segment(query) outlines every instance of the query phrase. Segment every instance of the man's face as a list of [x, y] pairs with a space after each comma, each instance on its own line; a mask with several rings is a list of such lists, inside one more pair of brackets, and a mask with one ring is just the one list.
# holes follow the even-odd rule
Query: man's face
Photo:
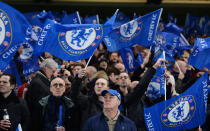
[[115, 75], [114, 73], [110, 73], [112, 74], [108, 77], [112, 80], [113, 83], [117, 83], [119, 79], [119, 75]]
[[110, 57], [110, 61], [111, 61], [115, 63], [117, 63], [119, 59], [118, 54], [116, 53], [112, 53]]
[[98, 80], [97, 78], [94, 88], [95, 93], [99, 96], [103, 90], [105, 90], [109, 89], [108, 85], [108, 81], [106, 79], [100, 78]]
[[51, 81], [51, 85], [50, 90], [53, 96], [58, 97], [62, 96], [65, 91], [65, 84], [64, 80], [63, 80], [60, 78], [56, 78]]
[[130, 82], [131, 82], [129, 77], [127, 73], [123, 72], [124, 73], [120, 73], [119, 78], [119, 86], [124, 87], [125, 87], [129, 86]]
[[109, 93], [106, 93], [104, 97], [104, 109], [109, 109], [118, 108], [119, 104], [120, 106], [120, 101], [117, 96], [115, 96]]
[[49, 80], [52, 76], [53, 76], [57, 69], [55, 65], [54, 67], [46, 67], [46, 68], [45, 72]]
[[115, 69], [116, 67], [120, 72], [124, 72], [125, 70], [125, 68], [123, 64], [122, 63], [118, 63], [115, 65]]
[[15, 85], [11, 85], [9, 79], [10, 81], [10, 76], [9, 76], [4, 75], [0, 77], [0, 93], [5, 94], [9, 93], [13, 90], [11, 89], [14, 89]]
[[78, 74], [81, 72], [82, 68], [81, 66], [75, 66], [73, 69], [73, 73], [75, 77], [77, 73]]

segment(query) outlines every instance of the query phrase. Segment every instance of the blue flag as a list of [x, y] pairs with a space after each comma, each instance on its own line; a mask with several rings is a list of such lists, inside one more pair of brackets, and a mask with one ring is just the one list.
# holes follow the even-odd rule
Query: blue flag
[[169, 99], [169, 100], [158, 103], [157, 104], [153, 106], [148, 108], [144, 107], [144, 117], [146, 125], [148, 130], [159, 131], [175, 131], [195, 128], [204, 123], [206, 119], [206, 109], [207, 105], [208, 89], [208, 72], [206, 72], [201, 78], [186, 91], [178, 96], [174, 98]]
[[[151, 100], [154, 100], [160, 97], [165, 95], [165, 93], [166, 79], [164, 75], [165, 71], [165, 66], [157, 68], [156, 72], [154, 76], [149, 84], [147, 89], [146, 94]], [[158, 59], [161, 58], [165, 59], [165, 52], [163, 51], [159, 57]]]
[[132, 72], [136, 70], [143, 62], [143, 58], [142, 57], [141, 52], [139, 52], [138, 56], [135, 60], [134, 56], [133, 51], [131, 48], [123, 48], [119, 50], [120, 55], [122, 59], [126, 69], [128, 72]]
[[202, 69], [205, 67], [208, 67], [206, 68], [210, 69], [210, 56], [209, 58], [210, 50], [210, 37], [206, 38], [197, 38], [195, 41], [194, 45], [193, 50], [190, 55], [188, 62], [188, 64], [189, 64], [201, 70]]
[[16, 64], [14, 61], [15, 60], [11, 60], [9, 64], [8, 66], [7, 64], [7, 67], [3, 69], [3, 72], [9, 74], [10, 74], [16, 77], [16, 82], [19, 87], [21, 84], [22, 84], [20, 76], [17, 69]]
[[89, 16], [82, 19], [82, 24], [99, 24], [99, 16], [97, 15], [93, 15], [95, 16]]
[[31, 35], [31, 27], [28, 21], [27, 20], [20, 12], [13, 8], [7, 5], [2, 2], [0, 2], [0, 64], [1, 62], [0, 67], [1, 70], [5, 68], [9, 63], [12, 59], [14, 55], [18, 49], [20, 45], [20, 43], [24, 42], [30, 39]]
[[165, 27], [164, 32], [168, 32], [173, 33], [179, 35], [180, 35], [180, 33], [184, 30], [176, 25], [177, 24], [171, 23], [169, 23], [165, 25]]
[[62, 19], [62, 24], [81, 24], [80, 16], [78, 11], [76, 11], [76, 12], [69, 15], [64, 16]]
[[39, 57], [36, 55], [31, 56], [33, 57], [29, 57], [31, 58], [26, 61], [21, 63], [23, 63], [23, 74], [25, 77], [36, 72], [40, 70], [39, 61]]
[[62, 116], [63, 112], [62, 114], [63, 110], [62, 105], [60, 105], [59, 108], [59, 116], [58, 125], [61, 126], [62, 126]]
[[152, 45], [155, 35], [157, 27], [162, 11], [162, 9], [160, 9], [153, 12], [138, 18], [131, 21], [120, 26], [113, 28], [112, 28], [111, 32], [108, 33], [108, 35], [105, 35], [104, 41], [107, 48], [110, 52], [113, 52], [123, 48], [133, 46], [131, 45], [138, 44], [144, 46], [149, 47]]
[[119, 12], [117, 15], [114, 25], [116, 27], [117, 26], [121, 26], [121, 25], [130, 21], [130, 18], [123, 13], [124, 12]]
[[28, 13], [23, 13], [23, 14], [29, 22], [30, 23], [31, 23], [32, 19], [38, 14], [40, 13], [38, 12], [26, 12]]
[[177, 21], [177, 17], [176, 19], [173, 14], [169, 13], [168, 14], [168, 23], [175, 23], [175, 25]]
[[183, 52], [183, 50], [187, 49], [191, 49], [192, 47], [187, 41], [182, 34], [178, 35], [174, 34], [175, 33], [163, 32], [157, 32], [156, 35], [155, 40], [153, 46], [153, 50], [155, 51], [155, 55], [154, 59], [155, 61], [157, 60], [156, 57], [158, 57], [164, 49], [166, 53], [166, 60], [169, 61], [174, 61], [174, 58], [173, 58], [175, 54], [178, 54], [178, 56], [181, 56]]
[[116, 20], [117, 14], [119, 10], [120, 9], [117, 9], [112, 17], [107, 20], [104, 24], [103, 26], [104, 30], [104, 36], [105, 36], [109, 33], [110, 33], [112, 28], [113, 28], [115, 20]]
[[86, 24], [80, 24], [62, 25], [51, 20], [47, 20], [37, 43], [34, 50], [34, 54], [36, 54], [42, 52], [48, 52], [57, 57], [64, 60], [68, 60], [77, 61], [77, 60], [86, 59], [90, 57], [103, 39], [103, 29], [101, 25], [97, 24], [90, 24], [92, 25]]
[[17, 126], [16, 131], [22, 131], [22, 129], [21, 124], [18, 124], [18, 128]]

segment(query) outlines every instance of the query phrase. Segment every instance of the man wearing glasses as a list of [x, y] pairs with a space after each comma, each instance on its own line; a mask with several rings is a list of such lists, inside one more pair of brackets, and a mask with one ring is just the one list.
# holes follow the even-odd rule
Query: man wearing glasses
[[69, 131], [73, 120], [70, 119], [74, 118], [72, 116], [72, 108], [74, 105], [74, 104], [71, 99], [70, 99], [65, 96], [64, 97], [65, 88], [65, 84], [64, 80], [59, 77], [55, 77], [57, 78], [52, 79], [50, 86], [50, 91], [52, 95], [51, 95], [44, 97], [40, 100], [39, 101], [40, 106], [41, 104], [42, 114], [41, 113], [40, 116], [41, 125], [39, 125], [41, 130], [42, 131]]

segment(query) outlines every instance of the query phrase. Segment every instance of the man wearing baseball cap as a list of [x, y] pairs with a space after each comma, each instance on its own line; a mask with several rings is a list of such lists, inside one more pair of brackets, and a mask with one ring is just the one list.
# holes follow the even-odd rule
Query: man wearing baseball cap
[[104, 131], [137, 131], [136, 127], [133, 121], [122, 115], [118, 109], [119, 106], [121, 102], [121, 95], [115, 90], [109, 89], [101, 92], [101, 96], [105, 97], [104, 98], [103, 113], [101, 113], [92, 117], [87, 120], [83, 129], [83, 131], [99, 131], [97, 130]]

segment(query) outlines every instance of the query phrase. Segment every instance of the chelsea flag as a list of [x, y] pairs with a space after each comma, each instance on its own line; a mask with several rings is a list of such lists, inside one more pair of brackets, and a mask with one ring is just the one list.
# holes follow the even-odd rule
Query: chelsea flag
[[196, 38], [194, 45], [193, 50], [190, 55], [188, 62], [188, 64], [189, 64], [201, 70], [202, 69], [205, 67], [208, 67], [206, 68], [210, 69], [210, 56], [209, 58], [210, 50], [210, 37], [206, 38]]
[[147, 128], [150, 131], [175, 131], [179, 130], [190, 129], [198, 127], [200, 125], [204, 124], [204, 123], [206, 119], [206, 112], [208, 93], [208, 72], [207, 72], [197, 81], [186, 91], [180, 95], [174, 98], [159, 103], [153, 106], [148, 108], [144, 107], [144, 117]]
[[103, 30], [102, 25], [98, 24], [76, 24], [62, 25], [52, 20], [47, 20], [44, 26], [41, 34], [35, 47], [35, 54], [37, 53], [44, 52], [48, 52], [55, 56], [61, 58], [59, 59], [77, 61], [82, 59], [86, 59], [90, 57], [103, 39]]
[[115, 27], [115, 25], [112, 29], [104, 38], [104, 43], [105, 41], [106, 46], [110, 52], [113, 52], [123, 48], [133, 46], [131, 45], [138, 44], [146, 47], [150, 47], [152, 45], [155, 35], [159, 21], [162, 11], [162, 9], [160, 9], [143, 16], [128, 22], [120, 26]]
[[9, 63], [12, 59], [14, 55], [18, 49], [20, 45], [20, 43], [25, 42], [25, 41], [30, 39], [31, 35], [31, 26], [25, 17], [20, 12], [13, 8], [7, 5], [2, 2], [0, 2], [0, 69], [3, 70]]

